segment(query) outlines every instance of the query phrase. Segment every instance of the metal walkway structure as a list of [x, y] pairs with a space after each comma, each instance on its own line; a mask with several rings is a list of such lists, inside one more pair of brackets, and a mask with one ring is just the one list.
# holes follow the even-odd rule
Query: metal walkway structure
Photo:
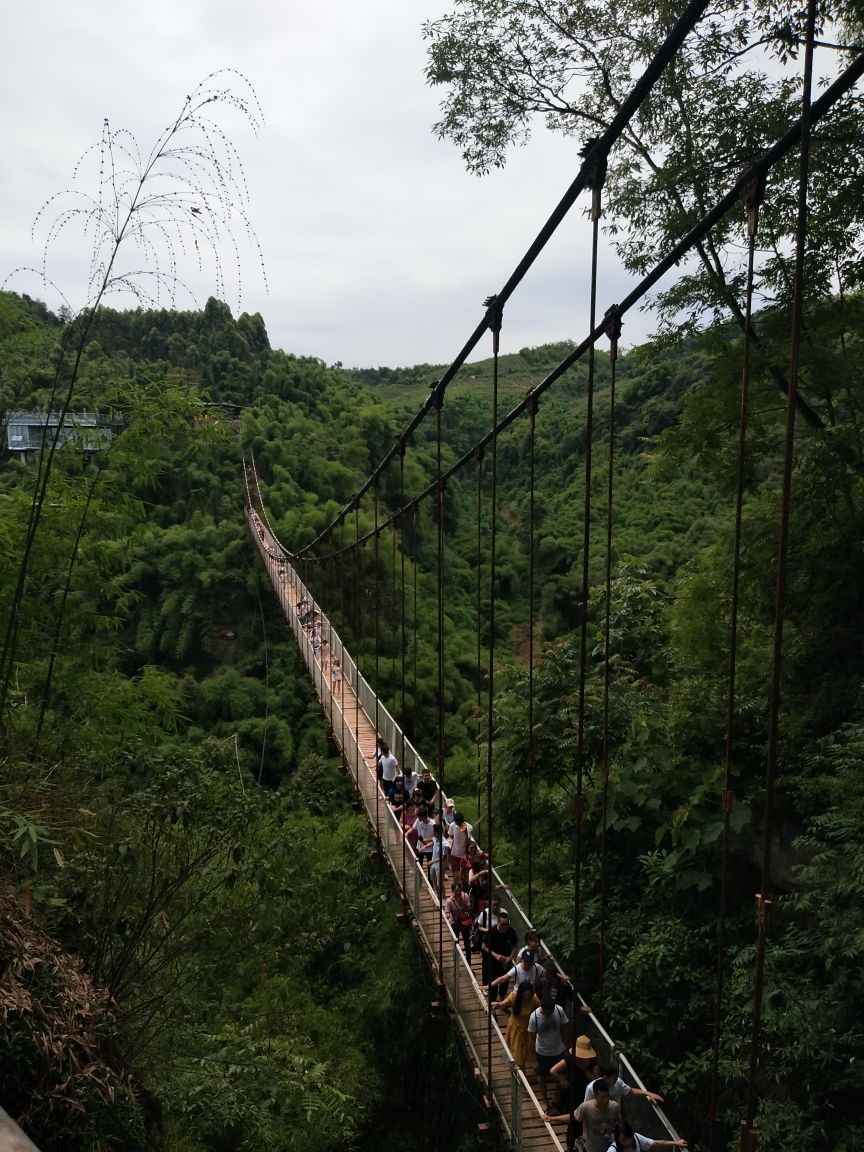
[[[385, 857], [411, 915], [426, 959], [443, 992], [447, 1007], [501, 1134], [511, 1147], [529, 1152], [564, 1152], [567, 1115], [546, 1118], [529, 1078], [517, 1067], [480, 986], [479, 963], [472, 968], [440, 907], [438, 895], [413, 851], [405, 851], [402, 826], [382, 794], [376, 777], [376, 747], [379, 736], [397, 753], [401, 767], [421, 773], [427, 766], [362, 674], [333, 627], [257, 512], [247, 503], [246, 514], [248, 525], [286, 620], [296, 640], [333, 735]], [[618, 1063], [621, 1075], [632, 1087], [645, 1088], [632, 1066], [578, 994], [574, 997], [574, 1034], [588, 1034], [600, 1060]], [[643, 1097], [627, 1096], [627, 1117], [639, 1131], [658, 1139], [678, 1138], [663, 1111]], [[297, 609], [304, 600], [313, 606], [329, 639], [329, 652], [323, 663], [317, 656], [310, 636], [301, 624]], [[519, 942], [532, 925], [500, 875], [493, 870], [495, 886], [502, 891]], [[342, 681], [332, 681], [332, 661], [341, 663]], [[541, 960], [552, 955], [543, 946]]]

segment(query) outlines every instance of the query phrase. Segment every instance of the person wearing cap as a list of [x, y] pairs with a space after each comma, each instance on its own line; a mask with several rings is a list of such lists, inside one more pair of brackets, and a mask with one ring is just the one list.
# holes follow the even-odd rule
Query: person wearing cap
[[574, 1086], [574, 1100], [580, 1102], [584, 1099], [585, 1089], [600, 1076], [600, 1069], [597, 1063], [597, 1054], [591, 1044], [589, 1037], [583, 1034], [577, 1037], [571, 1050], [567, 1051], [562, 1060], [552, 1067], [551, 1072], [556, 1084], [556, 1102], [558, 1111], [566, 1113], [568, 1109], [569, 1089], [571, 1078]]
[[518, 963], [490, 983], [490, 990], [502, 985], [508, 986], [511, 979], [515, 981], [517, 987], [523, 983], [529, 983], [536, 989], [537, 977], [540, 968], [535, 964], [532, 952], [527, 947], [523, 947], [518, 954]]
[[445, 824], [448, 829], [453, 822], [455, 814], [454, 802], [449, 799], [445, 801], [443, 811], [443, 817]]
[[448, 836], [450, 843], [450, 862], [453, 879], [462, 882], [463, 861], [467, 854], [469, 844], [471, 840], [473, 829], [461, 812], [457, 811], [448, 831]]
[[484, 986], [488, 986], [506, 971], [510, 964], [518, 943], [516, 933], [510, 924], [508, 910], [499, 908], [497, 923], [486, 930], [481, 946], [482, 960], [482, 978]]

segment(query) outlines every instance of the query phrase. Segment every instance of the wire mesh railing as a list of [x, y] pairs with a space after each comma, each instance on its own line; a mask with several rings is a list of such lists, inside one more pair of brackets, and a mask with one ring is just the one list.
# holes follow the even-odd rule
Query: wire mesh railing
[[[247, 521], [284, 614], [294, 636], [331, 729], [393, 875], [408, 902], [422, 945], [445, 992], [467, 1053], [494, 1106], [502, 1131], [515, 1147], [522, 1146], [525, 1107], [541, 1118], [545, 1112], [525, 1074], [516, 1065], [496, 1020], [490, 1024], [498, 1056], [490, 1085], [485, 1054], [489, 1025], [487, 1000], [450, 924], [441, 914], [438, 894], [414, 852], [404, 853], [402, 826], [388, 803], [382, 803], [374, 763], [374, 744], [379, 737], [395, 748], [407, 748], [411, 768], [422, 774], [425, 763], [359, 669], [339, 635], [254, 509], [247, 505]], [[600, 1061], [617, 1064], [621, 1076], [632, 1088], [646, 1089], [638, 1073], [577, 991], [574, 998], [578, 1014], [578, 1031], [588, 1035]], [[679, 1139], [665, 1112], [644, 1097], [630, 1097], [627, 1106], [629, 1118], [639, 1130], [656, 1138]], [[518, 939], [534, 927], [509, 885], [494, 868], [494, 883], [505, 901]], [[303, 624], [317, 620], [328, 645], [324, 660], [313, 642], [311, 629]], [[563, 1152], [562, 1134], [546, 1123], [546, 1146]], [[369, 763], [360, 742], [360, 717], [369, 743]], [[562, 975], [566, 975], [549, 950], [541, 944], [541, 958], [551, 958]], [[337, 663], [342, 676], [334, 678], [332, 672]], [[439, 948], [439, 933], [443, 936], [444, 948]]]

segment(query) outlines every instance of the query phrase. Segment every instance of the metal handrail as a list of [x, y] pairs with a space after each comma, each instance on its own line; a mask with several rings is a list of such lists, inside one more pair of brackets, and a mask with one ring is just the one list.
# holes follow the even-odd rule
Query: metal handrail
[[[359, 784], [366, 766], [353, 729], [343, 707], [345, 686], [351, 687], [368, 720], [376, 714], [376, 693], [345, 648], [341, 639], [282, 551], [279, 561], [284, 577], [277, 572], [272, 552], [280, 549], [273, 536], [247, 504], [246, 517], [277, 594], [285, 610], [322, 704], [332, 720], [333, 709], [338, 707], [342, 718], [342, 746], [350, 745], [355, 779]], [[343, 700], [337, 704], [332, 691], [332, 679], [327, 683], [310, 641], [284, 591], [286, 578], [294, 592], [294, 605], [306, 598], [328, 628], [331, 661], [339, 658], [343, 677]], [[619, 1073], [630, 1086], [646, 1091], [645, 1086], [630, 1062], [592, 1011], [580, 1014], [580, 1020], [598, 1053], [619, 1066]], [[379, 697], [377, 703], [378, 733], [392, 747], [407, 747], [411, 749], [416, 770], [421, 773], [427, 766]], [[513, 926], [521, 925], [522, 934], [533, 927], [512, 890], [493, 867], [492, 872], [496, 887], [505, 894]], [[412, 894], [405, 893], [414, 911], [418, 908], [424, 884], [437, 908], [438, 896], [418, 860], [414, 856]], [[678, 1134], [660, 1107], [644, 1098], [644, 1119], [653, 1118], [653, 1124], [640, 1123], [642, 1127], [661, 1127], [666, 1137], [679, 1140]], [[371, 822], [377, 827], [375, 801], [363, 786], [358, 787]], [[457, 1012], [465, 1041], [485, 1080], [482, 1060]], [[489, 1089], [503, 1124], [510, 1134], [514, 1125], [490, 1085]], [[542, 1115], [544, 1111], [524, 1074], [519, 1072], [523, 1091]], [[477, 995], [486, 1003], [464, 954], [457, 947], [458, 959], [466, 969]], [[398, 861], [385, 854], [399, 883], [401, 874], [401, 850]], [[505, 1052], [510, 1055], [497, 1021], [492, 1020], [493, 1029]], [[550, 1137], [558, 1152], [564, 1152], [561, 1141], [547, 1122]], [[389, 835], [388, 820], [395, 822], [397, 817], [386, 805], [385, 832]], [[544, 954], [553, 960], [560, 974], [566, 975], [551, 952], [543, 945]], [[574, 988], [574, 1002], [588, 1008], [583, 997]], [[445, 921], [451, 942], [458, 942], [449, 922]], [[435, 953], [434, 943], [426, 939], [426, 946], [433, 958]], [[273, 542], [273, 548], [268, 548], [263, 541], [266, 534]], [[454, 997], [448, 988], [448, 997], [456, 1012]], [[419, 918], [415, 921], [425, 939]], [[373, 772], [374, 788], [378, 786]], [[454, 978], [458, 968], [454, 963]], [[387, 843], [387, 834], [381, 841]]]

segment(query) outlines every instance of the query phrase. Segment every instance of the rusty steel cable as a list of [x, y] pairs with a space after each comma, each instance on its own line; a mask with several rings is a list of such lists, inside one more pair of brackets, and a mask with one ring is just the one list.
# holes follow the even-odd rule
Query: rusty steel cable
[[[616, 112], [609, 125], [595, 142], [597, 153], [605, 157], [627, 128], [664, 70], [708, 7], [708, 0], [690, 0], [682, 14], [670, 29], [663, 42]], [[499, 308], [503, 308], [587, 186], [587, 175], [590, 165], [590, 157], [570, 185], [500, 291], [496, 295]], [[430, 412], [443, 397], [446, 389], [489, 328], [488, 309], [482, 321], [476, 326], [463, 347], [437, 383], [421, 409], [403, 431], [401, 439], [406, 443]], [[397, 449], [393, 448], [387, 452], [366, 483], [356, 494], [358, 499], [365, 494], [374, 479], [387, 468]], [[314, 548], [330, 534], [335, 524], [335, 520], [322, 530], [306, 548]]]
[[603, 700], [601, 786], [600, 900], [598, 946], [598, 995], [602, 1003], [604, 991], [606, 954], [606, 931], [608, 911], [608, 819], [609, 797], [609, 726], [611, 667], [611, 628], [614, 491], [615, 435], [615, 416], [618, 346], [621, 332], [621, 321], [617, 315], [607, 313], [607, 334], [610, 340], [610, 378], [607, 477], [605, 575], [605, 595], [603, 637], [604, 654], [603, 665]]
[[816, 14], [816, 0], [808, 0], [801, 102], [801, 138], [790, 344], [789, 379], [784, 436], [784, 449], [779, 516], [770, 686], [768, 708], [768, 732], [765, 769], [761, 890], [756, 896], [756, 924], [757, 934], [751, 1033], [745, 1114], [741, 1126], [741, 1152], [752, 1152], [755, 1147], [755, 1127], [768, 929], [773, 884], [771, 876], [774, 796], [779, 754], [779, 731], [784, 624], [796, 411], [805, 275], [813, 67]]
[[537, 398], [532, 396], [528, 407], [529, 425], [528, 552], [528, 681], [527, 714], [527, 904], [528, 921], [532, 923], [533, 907], [533, 826], [534, 804], [535, 749], [534, 726], [534, 669], [535, 581], [535, 467]]
[[729, 868], [731, 845], [731, 811], [734, 800], [733, 792], [738, 638], [738, 627], [744, 494], [745, 487], [752, 347], [750, 337], [753, 303], [756, 242], [759, 210], [764, 194], [764, 181], [759, 179], [748, 188], [742, 198], [745, 206], [748, 243], [748, 259], [745, 301], [745, 326], [743, 342], [736, 469], [736, 484], [729, 622], [729, 648], [724, 758], [724, 785], [721, 799], [722, 827], [720, 879], [715, 950], [716, 964], [711, 1079], [708, 1126], [709, 1152], [714, 1152], [717, 1147], [717, 1120], [720, 1086], [720, 1055], [724, 994]]
[[[497, 438], [500, 337], [503, 317], [501, 306], [496, 296], [486, 298], [488, 328], [492, 335], [493, 366], [492, 413], [492, 436], [490, 444], [490, 485], [489, 508], [490, 534], [489, 550], [488, 661], [486, 748], [486, 810], [487, 874], [490, 879], [489, 905], [490, 909], [493, 889], [493, 816], [492, 809], [494, 742], [494, 660], [495, 656], [496, 598], [497, 488]], [[490, 1109], [492, 1105], [492, 1051], [493, 991], [490, 986], [487, 1002], [487, 1102]]]

